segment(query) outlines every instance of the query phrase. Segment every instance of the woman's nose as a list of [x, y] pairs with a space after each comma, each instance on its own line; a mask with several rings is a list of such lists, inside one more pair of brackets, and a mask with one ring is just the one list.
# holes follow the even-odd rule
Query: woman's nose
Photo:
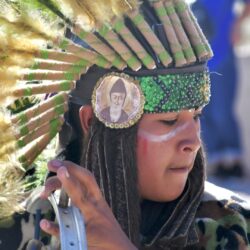
[[201, 145], [200, 130], [200, 126], [196, 121], [192, 121], [187, 127], [184, 133], [183, 132], [183, 136], [179, 144], [179, 149], [182, 151], [180, 152], [188, 153], [197, 152], [199, 149]]

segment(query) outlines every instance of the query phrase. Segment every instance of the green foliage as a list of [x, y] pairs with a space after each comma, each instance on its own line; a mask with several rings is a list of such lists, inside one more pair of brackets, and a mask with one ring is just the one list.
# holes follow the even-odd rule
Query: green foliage
[[27, 109], [31, 107], [40, 101], [39, 99], [33, 96], [31, 97], [23, 97], [14, 101], [12, 104], [7, 107], [11, 112], [12, 114], [16, 114]]
[[35, 170], [34, 174], [30, 175], [28, 175], [25, 177], [26, 189], [27, 191], [43, 185], [47, 174], [48, 173], [47, 168], [47, 162], [55, 157], [56, 139], [57, 138], [54, 138], [43, 152], [40, 154], [32, 165], [31, 167], [35, 169]]

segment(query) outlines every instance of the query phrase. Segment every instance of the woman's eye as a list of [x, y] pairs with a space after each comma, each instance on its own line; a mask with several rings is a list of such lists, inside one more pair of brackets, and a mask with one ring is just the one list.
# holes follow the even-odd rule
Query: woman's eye
[[201, 116], [202, 118], [202, 113], [199, 113], [194, 116], [194, 120], [196, 121], [200, 120]]
[[177, 119], [173, 119], [175, 120], [162, 120], [161, 122], [165, 125], [170, 126], [174, 125], [177, 121]]

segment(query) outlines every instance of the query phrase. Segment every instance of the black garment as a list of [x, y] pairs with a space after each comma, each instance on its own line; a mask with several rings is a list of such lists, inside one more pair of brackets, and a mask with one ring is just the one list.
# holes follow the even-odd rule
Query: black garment
[[250, 203], [231, 191], [219, 187], [205, 181], [205, 187], [203, 192], [204, 175], [202, 169], [193, 169], [188, 180], [186, 188], [180, 198], [171, 202], [162, 203], [149, 201], [145, 201], [141, 204], [142, 210], [141, 235], [142, 246], [139, 250], [214, 250], [218, 249], [225, 250], [231, 250], [250, 249]]

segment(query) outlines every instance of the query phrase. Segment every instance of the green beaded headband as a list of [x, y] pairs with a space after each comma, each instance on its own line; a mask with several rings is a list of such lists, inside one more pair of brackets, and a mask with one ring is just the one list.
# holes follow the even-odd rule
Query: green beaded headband
[[200, 72], [171, 73], [171, 74], [151, 76], [142, 76], [132, 77], [123, 73], [111, 73], [106, 75], [99, 80], [93, 92], [92, 99], [92, 105], [97, 118], [108, 127], [113, 128], [126, 128], [135, 124], [141, 117], [143, 113], [152, 113], [177, 112], [184, 109], [188, 109], [202, 107], [209, 103], [210, 95], [210, 80], [208, 71], [206, 70]]
[[140, 84], [141, 88], [146, 100], [144, 107], [144, 112], [149, 113], [173, 112], [177, 112], [183, 109], [187, 109], [204, 106], [209, 103], [210, 95], [210, 80], [208, 71], [203, 71], [205, 72], [193, 73], [173, 74], [154, 76], [146, 76], [140, 78]]

